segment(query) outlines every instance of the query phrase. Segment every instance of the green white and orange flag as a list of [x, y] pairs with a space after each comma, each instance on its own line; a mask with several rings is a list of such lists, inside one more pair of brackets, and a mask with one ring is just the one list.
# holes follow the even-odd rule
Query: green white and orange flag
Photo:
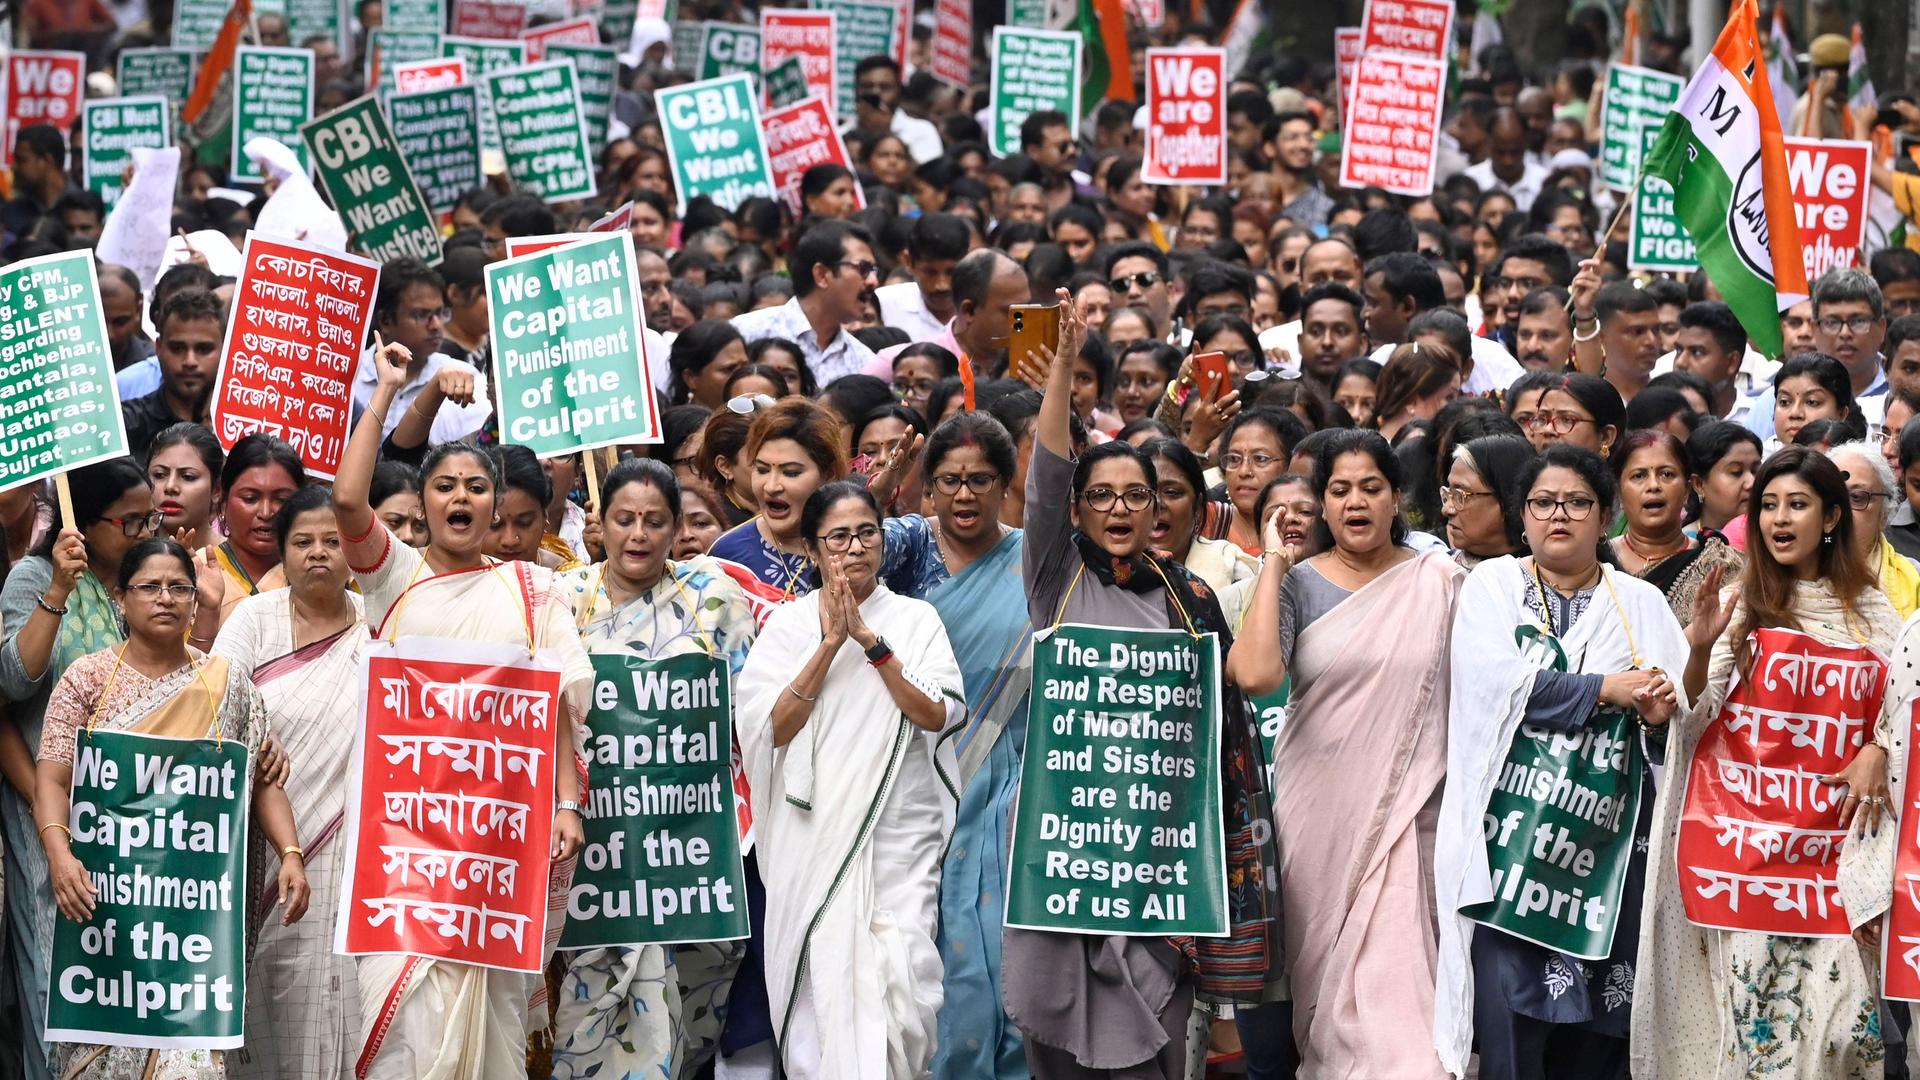
[[1768, 357], [1778, 356], [1783, 347], [1778, 311], [1807, 298], [1808, 290], [1780, 125], [1768, 77], [1765, 49], [1759, 33], [1755, 0], [1736, 0], [1727, 25], [1674, 107], [1644, 163], [1645, 174], [1663, 179], [1674, 188], [1676, 215], [1695, 243], [1698, 260], [1748, 333], [1754, 348]]

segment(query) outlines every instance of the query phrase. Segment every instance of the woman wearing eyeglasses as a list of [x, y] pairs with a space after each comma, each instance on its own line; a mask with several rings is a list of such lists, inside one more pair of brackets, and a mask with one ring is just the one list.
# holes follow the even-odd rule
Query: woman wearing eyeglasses
[[1440, 495], [1448, 542], [1458, 563], [1471, 571], [1483, 561], [1526, 551], [1526, 540], [1522, 520], [1508, 511], [1507, 496], [1535, 455], [1528, 440], [1514, 435], [1490, 435], [1455, 446]]
[[1436, 947], [1429, 887], [1433, 864], [1432, 839], [1446, 763], [1446, 682], [1452, 613], [1463, 570], [1443, 552], [1416, 553], [1405, 544], [1400, 463], [1378, 432], [1342, 429], [1327, 438], [1314, 462], [1314, 484], [1322, 505], [1318, 555], [1298, 563], [1272, 522], [1264, 529], [1263, 564], [1241, 632], [1227, 658], [1227, 676], [1248, 695], [1270, 695], [1292, 676], [1288, 718], [1274, 745], [1274, 817], [1280, 850], [1285, 852], [1283, 922], [1303, 1076], [1442, 1077], [1430, 1036]]
[[1296, 444], [1308, 434], [1305, 424], [1291, 412], [1271, 406], [1256, 406], [1232, 416], [1218, 440], [1220, 473], [1225, 486], [1230, 510], [1224, 537], [1252, 556], [1260, 551], [1261, 526], [1254, 517], [1254, 505], [1265, 485], [1287, 471]]
[[[241, 741], [258, 757], [268, 737], [268, 709], [240, 666], [188, 649], [185, 636], [203, 592], [197, 581], [219, 573], [171, 540], [145, 539], [126, 547], [114, 577], [114, 595], [127, 624], [128, 640], [78, 658], [63, 673], [47, 702], [34, 816], [51, 870], [51, 895], [9, 891], [16, 901], [26, 901], [79, 923], [92, 919], [101, 888], [90, 871], [113, 871], [115, 867], [83, 866], [73, 852], [68, 824], [77, 745], [95, 729], [184, 739], [221, 738]], [[308, 910], [309, 888], [298, 831], [286, 791], [256, 776], [251, 780], [252, 823], [270, 844], [274, 906], [261, 911], [251, 881], [232, 902], [247, 907], [250, 920], [271, 911], [283, 927], [299, 920]], [[208, 1050], [156, 1050], [64, 1043], [53, 1056], [54, 1075], [66, 1078], [170, 1077], [185, 1080], [212, 1080], [228, 1075], [219, 1054]]]
[[938, 915], [940, 859], [956, 810], [951, 793], [956, 760], [942, 736], [964, 721], [963, 678], [941, 621], [925, 602], [897, 595], [879, 579], [883, 530], [877, 503], [859, 483], [835, 482], [815, 489], [800, 512], [800, 530], [820, 577], [819, 588], [777, 609], [768, 619], [740, 674], [737, 712], [740, 747], [751, 786], [760, 870], [766, 885], [766, 978], [775, 1036], [786, 1075], [805, 1080], [866, 1076], [917, 1076], [927, 1071], [936, 1043], [936, 1017], [942, 1002], [941, 963], [934, 937]]
[[[1556, 446], [1526, 461], [1511, 487], [1511, 514], [1524, 522], [1527, 556], [1503, 556], [1480, 563], [1462, 587], [1453, 623], [1446, 782], [1435, 845], [1435, 881], [1440, 930], [1434, 1037], [1441, 1064], [1453, 1075], [1466, 1076], [1470, 1045], [1479, 1044], [1479, 1075], [1487, 1080], [1521, 1080], [1549, 1075], [1625, 1078], [1642, 892], [1648, 865], [1644, 845], [1653, 817], [1652, 773], [1645, 754], [1629, 750], [1617, 790], [1641, 789], [1638, 816], [1613, 832], [1586, 892], [1601, 899], [1616, 920], [1611, 940], [1582, 951], [1583, 960], [1496, 928], [1515, 908], [1500, 904], [1495, 874], [1515, 875], [1511, 856], [1490, 857], [1486, 819], [1504, 820], [1522, 804], [1509, 793], [1514, 762], [1534, 762], [1536, 732], [1560, 738], [1590, 737], [1615, 747], [1663, 728], [1679, 705], [1673, 679], [1687, 659], [1687, 643], [1661, 592], [1602, 563], [1602, 553], [1616, 491], [1607, 465], [1584, 447]], [[1624, 871], [1608, 874], [1624, 855]]]
[[1683, 906], [1683, 892], [1698, 897], [1698, 879], [1683, 880], [1675, 849], [1681, 818], [1697, 797], [1689, 788], [1689, 766], [1704, 732], [1735, 690], [1782, 666], [1770, 663], [1771, 652], [1755, 630], [1781, 628], [1809, 636], [1826, 649], [1869, 649], [1880, 658], [1890, 656], [1902, 623], [1858, 553], [1845, 475], [1818, 451], [1790, 445], [1769, 457], [1760, 468], [1749, 505], [1746, 562], [1738, 586], [1721, 591], [1717, 572], [1702, 583], [1686, 633], [1690, 649], [1682, 692], [1694, 704], [1671, 725], [1647, 864], [1654, 868], [1644, 897], [1632, 1029], [1632, 1076], [1646, 1080], [1765, 1075], [1800, 1078], [1880, 1077], [1886, 1052], [1880, 1026], [1880, 916], [1889, 905], [1896, 842], [1889, 793], [1900, 790], [1904, 768], [1904, 721], [1885, 710], [1834, 746], [1850, 758], [1836, 774], [1809, 778], [1800, 788], [1819, 815], [1816, 829], [1837, 832], [1838, 856], [1831, 866], [1853, 936], [1819, 937], [1710, 929], [1692, 923]]
[[1886, 527], [1898, 499], [1902, 498], [1898, 485], [1878, 446], [1868, 442], [1852, 442], [1833, 447], [1827, 455], [1846, 477], [1855, 551], [1873, 574], [1878, 586], [1904, 620], [1920, 607], [1920, 566], [1896, 551], [1886, 536]]
[[1741, 558], [1718, 533], [1706, 530], [1690, 536], [1684, 528], [1687, 497], [1693, 479], [1691, 462], [1682, 443], [1671, 433], [1656, 428], [1629, 432], [1615, 457], [1615, 469], [1626, 525], [1623, 533], [1609, 542], [1617, 566], [1628, 573], [1655, 586], [1665, 595], [1682, 626], [1691, 618], [1695, 593], [1710, 572], [1719, 567], [1723, 575], [1739, 573]]
[[[1028, 1073], [1039, 1080], [1124, 1076], [1141, 1080], [1179, 1080], [1186, 1072], [1187, 1022], [1197, 990], [1251, 1009], [1261, 1004], [1279, 976], [1274, 847], [1252, 821], [1267, 808], [1264, 758], [1236, 688], [1224, 686], [1221, 765], [1229, 861], [1243, 866], [1251, 887], [1230, 891], [1228, 907], [1234, 938], [1193, 940], [1196, 960], [1188, 962], [1185, 942], [1161, 938], [1095, 936], [1008, 928], [1003, 938], [1003, 996], [1008, 1015], [1024, 1036]], [[1070, 438], [1071, 364], [1043, 356], [1032, 357], [1049, 370], [1027, 476], [1024, 563], [1027, 613], [1036, 628], [1071, 622], [1131, 629], [1188, 628], [1217, 634], [1224, 649], [1233, 638], [1210, 588], [1178, 563], [1150, 549], [1158, 475], [1151, 458], [1122, 440], [1097, 445], [1075, 460]], [[1064, 290], [1060, 357], [1074, 356], [1085, 329]]]
[[[116, 580], [123, 555], [138, 541], [153, 535], [160, 522], [146, 478], [132, 458], [118, 458], [76, 470], [69, 476], [76, 527], [48, 533], [36, 548], [12, 567], [0, 596], [5, 635], [0, 644], [0, 691], [10, 703], [7, 720], [17, 725], [29, 750], [39, 747], [49, 692], [74, 661], [125, 640], [106, 584]], [[22, 994], [24, 1049], [29, 1075], [47, 1075], [43, 1033], [53, 929], [53, 907], [48, 902], [48, 865], [33, 821], [31, 784], [10, 776], [11, 783], [0, 787], [0, 818], [6, 827], [5, 872], [10, 896], [42, 899], [5, 905], [17, 986]], [[206, 590], [189, 633], [197, 646], [213, 643], [224, 582], [219, 573], [200, 575]]]
[[[1625, 406], [1616, 389], [1599, 377], [1577, 373], [1557, 376], [1557, 383], [1548, 385], [1540, 396], [1538, 406], [1522, 426], [1536, 447], [1543, 450], [1552, 443], [1563, 442], [1589, 449], [1605, 459], [1610, 456], [1615, 443], [1626, 430]], [[1517, 409], [1514, 414], [1517, 421], [1521, 414]]]

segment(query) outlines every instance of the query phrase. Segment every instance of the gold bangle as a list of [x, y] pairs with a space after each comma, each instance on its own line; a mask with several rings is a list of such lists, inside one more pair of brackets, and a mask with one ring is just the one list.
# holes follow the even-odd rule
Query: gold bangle
[[43, 837], [48, 829], [59, 829], [67, 835], [70, 844], [73, 838], [70, 828], [63, 823], [54, 822], [41, 826], [39, 832]]
[[296, 845], [288, 845], [282, 849], [282, 859], [289, 855], [299, 855], [304, 863], [304, 852], [302, 848]]

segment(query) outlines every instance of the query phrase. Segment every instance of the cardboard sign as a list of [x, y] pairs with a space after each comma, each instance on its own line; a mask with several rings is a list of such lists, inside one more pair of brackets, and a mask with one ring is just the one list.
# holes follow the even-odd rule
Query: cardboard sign
[[648, 0], [644, 13], [638, 0], [606, 0], [599, 10], [599, 26], [604, 39], [624, 51], [631, 42], [633, 26], [639, 17], [658, 18], [672, 26], [679, 21], [677, 14], [669, 9], [678, 5], [665, 0]]
[[990, 150], [1001, 157], [1020, 153], [1020, 126], [1030, 113], [1053, 110], [1066, 114], [1070, 131], [1079, 130], [1082, 38], [1078, 33], [996, 27], [991, 42], [990, 94], [987, 121]]
[[289, 43], [301, 45], [316, 36], [324, 37], [333, 42], [342, 57], [351, 55], [350, 24], [347, 14], [348, 5], [340, 0], [284, 0], [284, 16], [287, 21]]
[[1007, 0], [1007, 5], [1005, 25], [1013, 28], [1044, 29], [1049, 26], [1047, 0]]
[[1787, 162], [1808, 282], [1815, 281], [1830, 269], [1858, 265], [1868, 219], [1868, 200], [1872, 187], [1870, 176], [1872, 145], [1867, 142], [1789, 138], [1785, 140]]
[[892, 55], [901, 12], [890, 0], [813, 0], [813, 8], [833, 13], [835, 34], [835, 90], [833, 99], [837, 114], [843, 122], [852, 119], [855, 113], [855, 70], [860, 61], [874, 55]]
[[570, 949], [739, 939], [749, 934], [741, 844], [733, 808], [730, 756], [732, 721], [730, 675], [725, 658], [693, 652], [649, 663], [624, 654], [594, 655], [594, 707], [589, 719], [586, 845], [569, 888], [568, 915], [559, 948]]
[[514, 185], [551, 202], [592, 197], [596, 193], [592, 153], [587, 139], [575, 70], [571, 62], [554, 60], [487, 75], [488, 106], [495, 117], [508, 176]]
[[1737, 683], [1702, 735], [1690, 760], [1675, 855], [1682, 902], [1688, 921], [1709, 928], [1804, 937], [1848, 937], [1851, 931], [1839, 888], [1839, 856], [1847, 831], [1839, 826], [1845, 790], [1822, 782], [1849, 762], [1876, 726], [1887, 679], [1887, 662], [1869, 647], [1831, 647], [1802, 632], [1779, 628], [1753, 630], [1752, 676]]
[[1146, 103], [1148, 123], [1142, 178], [1149, 183], [1176, 185], [1225, 185], [1227, 177], [1225, 50], [1216, 48], [1149, 48], [1146, 52]]
[[81, 158], [86, 188], [101, 196], [109, 211], [115, 206], [123, 190], [123, 173], [132, 161], [132, 150], [139, 147], [161, 148], [172, 144], [172, 116], [166, 99], [156, 96], [92, 99], [83, 105]]
[[[761, 119], [775, 189], [786, 203], [796, 220], [801, 216], [800, 181], [806, 170], [820, 164], [834, 163], [852, 170], [852, 163], [834, 118], [821, 98], [811, 97], [797, 104], [769, 112]], [[856, 204], [865, 208], [864, 196], [857, 184], [855, 188]]]
[[830, 12], [767, 8], [760, 12], [761, 53], [760, 70], [769, 70], [791, 56], [800, 56], [804, 67], [810, 95], [819, 95], [831, 105], [835, 99], [835, 72], [837, 31], [835, 15]]
[[[242, 1046], [246, 987], [248, 907], [259, 891], [247, 871], [251, 755], [241, 739], [177, 739], [117, 730], [88, 731], [76, 744], [69, 818], [71, 848], [97, 892], [91, 916], [83, 923], [56, 917], [51, 970], [57, 973], [47, 1004], [47, 1037], [62, 1042], [172, 1049], [222, 1049]], [[182, 693], [199, 697], [201, 689], [191, 686]]]
[[[697, 72], [701, 67], [707, 23], [702, 22], [683, 21], [672, 24], [670, 49], [673, 68], [677, 71]], [[758, 65], [758, 37], [756, 29], [753, 48], [754, 64]]]
[[80, 250], [32, 258], [0, 267], [0, 428], [9, 436], [0, 442], [0, 491], [128, 453], [92, 252]]
[[630, 233], [593, 233], [578, 241], [488, 266], [485, 273], [501, 439], [548, 457], [619, 443], [659, 442], [660, 426], [644, 339], [632, 238]]
[[724, 208], [731, 210], [750, 197], [773, 195], [771, 172], [750, 78], [742, 73], [655, 91], [656, 108], [662, 124], [679, 210], [683, 213], [688, 199], [701, 194], [708, 195]]
[[374, 90], [383, 100], [395, 92], [394, 71], [401, 64], [436, 58], [445, 55], [443, 37], [439, 32], [402, 30], [383, 27], [369, 32], [369, 43], [372, 59], [369, 65], [368, 88]]
[[311, 475], [326, 480], [335, 476], [347, 440], [355, 366], [370, 342], [372, 308], [379, 275], [379, 263], [300, 242], [267, 239], [251, 232], [242, 251], [243, 263], [222, 348], [218, 379], [211, 399], [210, 426], [226, 450], [248, 433], [262, 431], [293, 444]]
[[190, 94], [195, 70], [194, 56], [189, 51], [167, 47], [122, 49], [118, 59], [117, 79], [122, 95], [128, 97], [159, 96], [168, 102], [170, 118], [174, 125], [173, 130], [179, 131], [179, 110]]
[[21, 128], [44, 123], [57, 128], [64, 136], [69, 135], [79, 113], [84, 90], [86, 59], [84, 54], [76, 52], [19, 50], [8, 53], [6, 67], [6, 131], [4, 152], [6, 167], [12, 168], [14, 142]]
[[1685, 79], [1650, 69], [1612, 63], [1608, 68], [1603, 103], [1601, 150], [1599, 180], [1617, 191], [1628, 191], [1638, 174], [1644, 149], [1642, 133], [1647, 127], [1660, 128], [1685, 87]]
[[597, 150], [606, 144], [613, 99], [617, 84], [620, 66], [617, 49], [610, 45], [579, 45], [568, 43], [554, 43], [547, 46], [546, 55], [549, 60], [570, 62], [574, 65], [589, 146]]
[[[1673, 187], [1658, 177], [1645, 177], [1636, 195], [1631, 220], [1628, 255], [1628, 269], [1673, 272], [1691, 271], [1698, 268], [1697, 252], [1691, 236], [1679, 220]], [[1659, 127], [1650, 127], [1644, 131], [1645, 149], [1650, 149], [1659, 134]]]
[[701, 23], [694, 69], [699, 79], [713, 79], [736, 73], [747, 73], [757, 81], [760, 76], [762, 41], [760, 28], [753, 26], [709, 21]]
[[[546, 925], [558, 726], [561, 720], [560, 673], [555, 662], [520, 645], [426, 638], [368, 643], [360, 693], [363, 724], [354, 746], [345, 834], [347, 848], [334, 951], [351, 955], [401, 953], [529, 973], [539, 972]], [[525, 588], [519, 572], [504, 571], [511, 588]], [[574, 768], [570, 747], [561, 768]]]
[[931, 71], [935, 79], [964, 91], [971, 87], [974, 42], [973, 11], [970, 0], [935, 0], [936, 27], [933, 44]]
[[439, 57], [394, 65], [394, 93], [409, 94], [464, 84], [467, 80], [465, 59], [458, 57]]
[[453, 34], [468, 37], [503, 39], [517, 39], [525, 31], [527, 18], [527, 5], [517, 0], [455, 0]]
[[319, 166], [318, 177], [348, 230], [350, 247], [381, 263], [408, 256], [436, 265], [442, 258], [441, 238], [432, 209], [416, 185], [408, 163], [374, 96], [367, 95], [301, 127], [301, 135]]
[[522, 33], [521, 40], [526, 44], [529, 63], [538, 63], [544, 59], [547, 45], [563, 43], [582, 45], [600, 45], [599, 29], [591, 17], [580, 17], [533, 28]]
[[802, 60], [797, 56], [790, 56], [777, 67], [766, 73], [766, 96], [772, 108], [781, 109], [808, 99], [811, 95], [808, 88]]
[[458, 56], [466, 62], [469, 83], [477, 86], [479, 91], [479, 139], [484, 162], [486, 155], [494, 155], [496, 161], [500, 151], [497, 126], [493, 112], [488, 106], [486, 76], [511, 68], [524, 66], [527, 61], [527, 47], [523, 41], [494, 41], [482, 39], [448, 37], [444, 43], [445, 56]]
[[1335, 32], [1336, 76], [1336, 87], [1338, 114], [1343, 116], [1347, 110], [1354, 73], [1362, 52], [1363, 29], [1357, 27], [1336, 27]]
[[1126, 0], [1125, 6], [1138, 25], [1156, 30], [1164, 25], [1166, 13], [1165, 0]]
[[462, 194], [482, 183], [478, 86], [464, 85], [409, 95], [397, 94], [387, 103], [390, 126], [401, 157], [405, 160], [423, 197], [435, 214], [449, 212]]
[[210, 50], [231, 6], [231, 0], [174, 0], [170, 44], [175, 48], [184, 50], [196, 55], [202, 55]]
[[[1920, 745], [1920, 701], [1894, 721], [1907, 727], [1904, 790], [1892, 793], [1897, 810], [1897, 838], [1891, 906], [1882, 933], [1881, 967], [1884, 974], [1884, 992], [1886, 998], [1909, 1001], [1920, 1000], [1920, 814], [1912, 811], [1920, 805], [1920, 761], [1916, 761]], [[1883, 817], [1880, 828], [1894, 827], [1894, 823]]]
[[1362, 26], [1361, 53], [1380, 50], [1446, 62], [1451, 53], [1454, 0], [1366, 0]]
[[1384, 53], [1367, 53], [1358, 64], [1343, 133], [1342, 186], [1358, 188], [1377, 186], [1398, 194], [1424, 196], [1432, 191], [1445, 92], [1446, 62]]
[[134, 163], [132, 179], [120, 197], [115, 210], [107, 215], [95, 252], [100, 262], [127, 267], [140, 280], [142, 293], [150, 293], [160, 273], [168, 246], [181, 151], [177, 145], [158, 150], [134, 149], [131, 154]]
[[402, 31], [443, 32], [447, 24], [444, 0], [383, 0], [382, 15], [382, 26]]
[[256, 182], [264, 179], [244, 152], [245, 142], [255, 137], [268, 137], [293, 149], [304, 167], [312, 168], [298, 137], [300, 127], [312, 117], [314, 53], [310, 50], [243, 46], [237, 50], [234, 81], [234, 113], [230, 176], [235, 180]]

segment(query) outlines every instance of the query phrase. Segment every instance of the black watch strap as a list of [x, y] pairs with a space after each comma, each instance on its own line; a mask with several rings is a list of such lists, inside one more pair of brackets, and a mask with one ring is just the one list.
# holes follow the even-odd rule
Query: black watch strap
[[871, 662], [876, 662], [884, 658], [892, 652], [891, 648], [884, 638], [877, 636], [873, 645], [865, 649], [865, 656]]

